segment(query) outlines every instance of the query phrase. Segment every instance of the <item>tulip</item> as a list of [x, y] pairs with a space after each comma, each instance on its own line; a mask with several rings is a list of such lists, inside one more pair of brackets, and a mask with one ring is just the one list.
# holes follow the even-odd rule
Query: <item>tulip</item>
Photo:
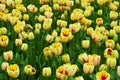
[[23, 18], [24, 21], [28, 21], [29, 19], [29, 15], [28, 14], [24, 14], [23, 17]]
[[61, 43], [57, 42], [56, 43], [52, 43], [52, 46], [51, 44], [50, 48], [53, 54], [57, 56], [61, 54], [63, 49], [63, 47]]
[[49, 22], [44, 22], [43, 25], [43, 29], [46, 30], [50, 30], [51, 28], [51, 23]]
[[116, 45], [116, 49], [119, 50], [120, 50], [120, 44], [118, 42]]
[[107, 58], [106, 62], [107, 66], [112, 67], [110, 68], [114, 68], [115, 67], [117, 62], [115, 57], [111, 57]]
[[93, 40], [93, 41], [98, 42], [100, 42], [102, 40], [103, 36], [100, 32], [96, 31], [93, 31], [91, 35], [91, 36]]
[[12, 15], [19, 18], [21, 20], [22, 19], [22, 15], [20, 10], [16, 9], [13, 9], [12, 12], [11, 16]]
[[23, 40], [27, 39], [28, 38], [28, 34], [25, 32], [20, 33], [18, 34], [18, 38], [22, 39]]
[[26, 65], [24, 68], [24, 72], [28, 75], [35, 75], [36, 73], [36, 69], [30, 65]]
[[34, 38], [34, 33], [33, 32], [29, 32], [28, 36], [28, 40], [33, 40]]
[[67, 28], [62, 28], [60, 35], [62, 39], [62, 42], [66, 42], [70, 41], [73, 37], [73, 36], [69, 29]]
[[49, 77], [51, 75], [51, 71], [52, 72], [50, 67], [44, 67], [42, 71], [42, 75], [45, 77]]
[[113, 54], [112, 54], [117, 60], [119, 57], [119, 55], [118, 50], [113, 50]]
[[6, 70], [9, 65], [9, 63], [7, 62], [2, 62], [1, 67], [2, 70]]
[[16, 39], [15, 42], [16, 46], [21, 46], [22, 44], [22, 39]]
[[84, 63], [83, 68], [83, 70], [85, 74], [89, 74], [93, 73], [94, 69], [94, 65], [89, 63]]
[[35, 29], [34, 32], [36, 34], [40, 34], [40, 30], [39, 29]]
[[46, 41], [50, 43], [53, 41], [54, 37], [52, 35], [48, 34], [46, 37]]
[[18, 22], [14, 27], [14, 29], [16, 33], [20, 33], [24, 30], [25, 24], [24, 20], [23, 22]]
[[29, 12], [36, 13], [38, 10], [37, 6], [36, 8], [35, 5], [29, 4], [27, 7], [27, 9]]
[[98, 25], [102, 25], [103, 23], [103, 19], [101, 18], [97, 18], [96, 21], [97, 26]]
[[7, 7], [8, 6], [14, 8], [15, 6], [15, 2], [12, 0], [6, 0]]
[[44, 55], [46, 59], [53, 55], [50, 48], [49, 47], [45, 47], [43, 51]]
[[89, 48], [90, 44], [90, 40], [82, 40], [82, 47], [85, 48]]
[[7, 28], [6, 27], [2, 27], [0, 30], [2, 35], [3, 33], [3, 35], [6, 34], [7, 34]]
[[101, 57], [99, 55], [95, 54], [91, 55], [89, 55], [88, 58], [88, 63], [93, 64], [95, 66], [99, 65], [100, 63]]
[[83, 80], [85, 79], [81, 76], [77, 76], [79, 77], [75, 77], [75, 80]]
[[66, 63], [70, 62], [70, 56], [68, 54], [64, 54], [63, 56], [62, 54], [62, 60], [65, 64]]
[[58, 34], [56, 30], [53, 30], [52, 32], [52, 36], [55, 37], [57, 37]]
[[105, 0], [97, 0], [97, 3], [101, 6], [103, 6], [105, 4]]
[[117, 74], [120, 78], [120, 66], [118, 66], [117, 69]]
[[87, 34], [90, 35], [91, 35], [93, 31], [94, 31], [92, 27], [88, 27], [90, 28], [87, 28]]
[[8, 61], [12, 60], [13, 58], [13, 51], [6, 51], [8, 52], [4, 52], [3, 55], [4, 59]]
[[36, 23], [35, 25], [35, 29], [37, 29], [41, 30], [42, 26], [40, 23]]
[[111, 56], [113, 56], [113, 49], [112, 48], [108, 48], [106, 49], [105, 49], [104, 53], [104, 57], [107, 58]]
[[105, 71], [100, 71], [102, 72], [97, 72], [96, 75], [96, 80], [110, 80], [110, 74]]
[[116, 33], [120, 33], [120, 26], [115, 26], [114, 25], [113, 30], [115, 30]]
[[50, 18], [54, 15], [53, 14], [52, 12], [46, 12], [43, 14], [47, 17], [45, 18]]
[[102, 15], [103, 11], [102, 10], [98, 10], [97, 14], [100, 16]]
[[112, 50], [115, 46], [115, 44], [114, 40], [110, 39], [108, 40], [106, 40], [105, 44], [107, 48], [112, 48]]
[[8, 45], [9, 41], [9, 40], [8, 36], [6, 36], [2, 35], [1, 37], [0, 35], [0, 46], [4, 47]]
[[14, 65], [10, 65], [7, 67], [7, 71], [8, 75], [12, 78], [17, 78], [18, 77], [20, 73], [19, 66], [16, 64], [12, 64]]
[[115, 28], [113, 27], [117, 26], [117, 21], [112, 21], [110, 25], [110, 27]]
[[59, 4], [53, 4], [53, 9], [55, 10], [59, 10]]
[[23, 43], [21, 47], [22, 52], [23, 51], [26, 51], [28, 49], [28, 45], [29, 44]]
[[22, 4], [22, 0], [15, 0], [15, 3], [18, 4]]
[[110, 37], [114, 37], [116, 34], [115, 30], [111, 29], [113, 30], [110, 30], [109, 35]]
[[112, 11], [110, 13], [110, 18], [114, 20], [118, 17], [118, 12]]
[[69, 28], [72, 33], [76, 33], [80, 31], [81, 25], [80, 23], [73, 23], [75, 24], [71, 24], [70, 23]]
[[83, 63], [88, 61], [88, 55], [86, 53], [82, 53], [78, 56], [78, 60], [82, 62], [83, 62]]
[[100, 64], [99, 71], [107, 71], [107, 65], [106, 64], [102, 64], [101, 66]]

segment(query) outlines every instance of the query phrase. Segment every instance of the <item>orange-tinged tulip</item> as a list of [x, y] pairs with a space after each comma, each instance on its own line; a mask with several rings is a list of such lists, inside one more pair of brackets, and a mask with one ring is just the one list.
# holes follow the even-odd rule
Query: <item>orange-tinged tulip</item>
[[82, 53], [78, 56], [78, 60], [82, 62], [83, 62], [83, 63], [88, 61], [88, 55], [86, 53]]
[[93, 73], [94, 69], [94, 65], [89, 63], [84, 63], [83, 68], [83, 70], [85, 74], [89, 74]]
[[4, 52], [3, 55], [4, 59], [8, 61], [12, 60], [13, 58], [13, 51], [6, 51], [8, 52]]
[[7, 62], [2, 62], [1, 67], [2, 70], [6, 70], [9, 65], [9, 63]]

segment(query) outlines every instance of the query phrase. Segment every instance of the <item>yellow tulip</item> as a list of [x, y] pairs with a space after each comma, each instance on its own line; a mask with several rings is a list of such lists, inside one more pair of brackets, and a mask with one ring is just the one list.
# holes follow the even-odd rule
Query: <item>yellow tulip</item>
[[49, 77], [50, 76], [52, 72], [50, 67], [44, 67], [42, 71], [42, 75], [45, 77]]
[[110, 74], [105, 71], [100, 71], [102, 72], [97, 72], [96, 75], [96, 80], [110, 80]]

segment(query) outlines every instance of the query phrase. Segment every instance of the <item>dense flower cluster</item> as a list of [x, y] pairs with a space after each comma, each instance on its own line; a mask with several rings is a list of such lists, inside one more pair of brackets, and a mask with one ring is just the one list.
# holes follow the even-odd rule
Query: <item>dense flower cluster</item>
[[[0, 80], [8, 80], [14, 78], [21, 80], [61, 80], [119, 80], [120, 74], [120, 55], [119, 57], [120, 49], [120, 0], [0, 0], [0, 57], [0, 61], [1, 67], [0, 72]], [[116, 73], [117, 75], [113, 74]]]

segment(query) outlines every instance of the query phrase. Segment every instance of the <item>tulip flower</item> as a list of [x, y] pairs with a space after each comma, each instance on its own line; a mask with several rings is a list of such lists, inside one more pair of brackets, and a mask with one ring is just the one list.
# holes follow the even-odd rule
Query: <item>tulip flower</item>
[[35, 75], [36, 73], [36, 69], [30, 65], [26, 65], [24, 68], [24, 72], [28, 75]]
[[106, 62], [107, 66], [112, 67], [110, 68], [114, 68], [115, 67], [117, 62], [115, 57], [111, 57], [107, 58]]
[[106, 40], [105, 44], [107, 48], [112, 48], [112, 50], [115, 46], [115, 44], [114, 40], [110, 39]]
[[21, 45], [21, 50], [24, 51], [26, 51], [28, 48], [28, 44], [24, 43]]
[[18, 77], [20, 73], [19, 66], [16, 64], [11, 64], [13, 65], [9, 65], [7, 68], [7, 71], [8, 75], [12, 78], [17, 78]]
[[96, 80], [110, 80], [110, 74], [109, 73], [105, 71], [100, 71], [102, 72], [97, 72], [96, 75]]
[[16, 39], [15, 42], [16, 47], [17, 46], [21, 46], [22, 44], [22, 40], [20, 39]]
[[2, 35], [1, 37], [0, 35], [0, 46], [4, 47], [8, 45], [9, 41], [9, 40], [8, 36], [6, 36]]
[[107, 67], [108, 68], [106, 64], [102, 64], [101, 66], [100, 64], [99, 71], [107, 71]]
[[49, 77], [50, 76], [52, 72], [50, 67], [44, 67], [42, 71], [42, 75], [45, 77]]
[[13, 51], [6, 51], [8, 52], [4, 52], [3, 55], [4, 59], [8, 61], [12, 60], [13, 58]]
[[9, 65], [9, 63], [7, 62], [2, 62], [1, 67], [2, 70], [6, 70]]
[[68, 54], [64, 54], [63, 56], [62, 54], [62, 61], [66, 63], [70, 62], [70, 56]]
[[93, 73], [94, 69], [94, 65], [89, 63], [84, 63], [83, 68], [83, 70], [85, 74], [89, 74]]
[[83, 63], [88, 61], [88, 55], [86, 53], [82, 53], [78, 56], [78, 60], [82, 62], [83, 62]]

